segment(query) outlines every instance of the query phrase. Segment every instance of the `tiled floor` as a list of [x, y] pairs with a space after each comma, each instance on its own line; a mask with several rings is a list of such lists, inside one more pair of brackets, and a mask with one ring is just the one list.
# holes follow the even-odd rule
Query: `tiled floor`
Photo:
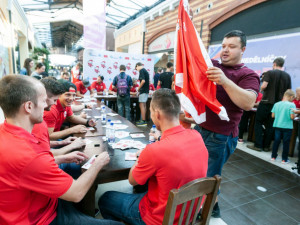
[[[246, 148], [246, 144], [239, 144], [236, 150], [224, 167], [222, 176], [221, 193], [219, 197], [222, 219], [211, 218], [210, 225], [249, 225], [253, 224], [262, 225], [300, 225], [300, 176], [294, 171], [292, 172], [291, 167], [294, 166], [295, 158], [291, 158], [291, 163], [287, 165], [282, 165], [279, 160], [276, 162], [270, 162], [270, 153], [262, 152], [256, 152]], [[99, 185], [96, 195], [97, 200], [105, 191], [114, 190], [130, 193], [132, 193], [132, 187], [127, 180], [116, 182], [107, 184]], [[150, 128], [143, 128], [145, 131]]]

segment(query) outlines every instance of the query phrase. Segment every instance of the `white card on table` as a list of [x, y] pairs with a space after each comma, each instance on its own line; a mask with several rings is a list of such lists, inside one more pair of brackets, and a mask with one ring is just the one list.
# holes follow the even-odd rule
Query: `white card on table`
[[137, 159], [136, 153], [129, 152], [125, 152], [125, 160], [128, 161], [136, 161]]
[[142, 138], [146, 136], [142, 133], [134, 133], [129, 135], [133, 138]]
[[95, 160], [98, 155], [94, 155], [81, 167], [84, 169], [89, 169], [92, 164], [93, 164]]

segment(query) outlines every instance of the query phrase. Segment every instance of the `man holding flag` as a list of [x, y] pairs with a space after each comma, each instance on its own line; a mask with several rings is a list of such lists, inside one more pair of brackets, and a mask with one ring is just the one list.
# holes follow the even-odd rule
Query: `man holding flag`
[[[259, 76], [253, 71], [245, 66], [241, 62], [243, 54], [246, 48], [246, 35], [241, 31], [235, 30], [228, 33], [224, 36], [220, 55], [221, 63], [215, 60], [211, 61], [199, 36], [191, 20], [189, 13], [189, 6], [187, 0], [181, 0], [179, 7], [177, 30], [175, 91], [180, 97], [182, 108], [189, 113], [198, 124], [195, 129], [199, 131], [204, 141], [209, 153], [208, 168], [207, 176], [212, 177], [217, 174], [221, 175], [222, 167], [236, 148], [238, 136], [238, 125], [242, 116], [243, 110], [250, 110], [254, 105], [259, 89]], [[220, 210], [217, 202], [212, 213], [212, 217], [220, 217]]]

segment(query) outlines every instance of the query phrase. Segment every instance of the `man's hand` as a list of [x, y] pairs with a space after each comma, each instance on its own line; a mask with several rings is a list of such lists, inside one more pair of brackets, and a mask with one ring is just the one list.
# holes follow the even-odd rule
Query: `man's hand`
[[90, 109], [92, 109], [94, 107], [90, 104], [85, 104], [85, 108]]
[[85, 112], [81, 112], [80, 114], [80, 118], [81, 117], [85, 119], [87, 118], [87, 114]]
[[69, 137], [67, 138], [62, 141], [61, 142], [62, 145], [68, 145], [72, 143], [73, 141], [77, 139], [77, 137]]
[[65, 155], [64, 159], [64, 163], [73, 163], [73, 162], [77, 164], [80, 164], [84, 161], [89, 158], [85, 153], [79, 151], [75, 151], [70, 153], [69, 153]]
[[96, 124], [96, 120], [95, 122], [92, 118], [90, 121], [89, 119], [88, 125], [91, 127], [95, 127], [97, 123]]
[[179, 120], [184, 122], [185, 120], [185, 113], [183, 112], [182, 111], [179, 115]]
[[81, 137], [78, 138], [76, 138], [69, 146], [72, 150], [77, 149], [79, 149], [86, 145], [85, 139], [84, 141]]
[[86, 133], [87, 131], [86, 126], [82, 125], [77, 125], [73, 127], [72, 126], [73, 133]]
[[206, 72], [208, 80], [209, 80], [216, 83], [216, 84], [224, 86], [222, 85], [225, 85], [228, 81], [230, 79], [228, 79], [220, 68], [215, 67], [211, 67], [209, 68], [208, 68]]
[[108, 164], [110, 160], [110, 158], [108, 152], [102, 152], [102, 153], [97, 156], [99, 157], [96, 157], [96, 159], [94, 163], [101, 164], [102, 164], [102, 167]]

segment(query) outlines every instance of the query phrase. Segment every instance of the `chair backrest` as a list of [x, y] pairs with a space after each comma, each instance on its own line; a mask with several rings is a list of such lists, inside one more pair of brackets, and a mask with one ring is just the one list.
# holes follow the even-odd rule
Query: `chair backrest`
[[[188, 183], [184, 185], [178, 189], [174, 189], [170, 191], [166, 208], [163, 221], [163, 225], [173, 225], [177, 206], [182, 205], [180, 216], [178, 221], [178, 225], [184, 224], [187, 225], [189, 224], [204, 225], [209, 224], [209, 221], [211, 214], [217, 195], [218, 191], [221, 181], [221, 177], [216, 175], [212, 178], [203, 178], [197, 179]], [[202, 201], [201, 218], [197, 220], [197, 215], [199, 211], [201, 206]], [[191, 217], [193, 213], [192, 223], [190, 223]], [[185, 222], [183, 221], [185, 218]]]

